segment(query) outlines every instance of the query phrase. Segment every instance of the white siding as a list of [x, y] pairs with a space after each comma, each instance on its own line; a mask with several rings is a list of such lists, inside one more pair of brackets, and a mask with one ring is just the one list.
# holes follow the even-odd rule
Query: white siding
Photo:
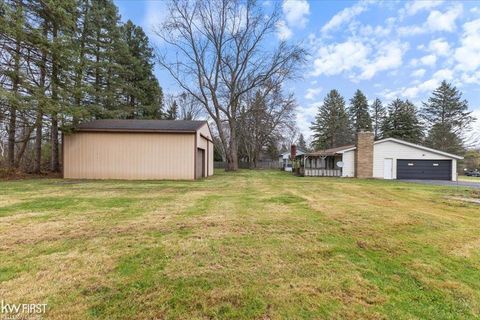
[[348, 151], [343, 153], [342, 162], [343, 160], [344, 165], [342, 175], [344, 177], [354, 177], [355, 175], [355, 152], [353, 149], [352, 151]]
[[452, 180], [456, 181], [456, 160], [449, 157], [438, 154], [413, 147], [402, 144], [392, 141], [388, 141], [374, 144], [374, 154], [373, 177], [384, 179], [384, 159], [389, 158], [393, 159], [393, 179], [396, 179], [396, 175], [397, 169], [396, 165], [397, 159], [407, 159], [430, 160], [452, 160]]

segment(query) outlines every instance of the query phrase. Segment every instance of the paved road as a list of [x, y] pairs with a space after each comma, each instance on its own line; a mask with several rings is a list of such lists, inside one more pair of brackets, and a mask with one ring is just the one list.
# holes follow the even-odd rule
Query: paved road
[[480, 183], [474, 182], [464, 181], [452, 182], [454, 181], [434, 180], [402, 180], [400, 181], [409, 182], [435, 185], [448, 186], [452, 186], [457, 187], [455, 186], [464, 187], [479, 188], [480, 190]]

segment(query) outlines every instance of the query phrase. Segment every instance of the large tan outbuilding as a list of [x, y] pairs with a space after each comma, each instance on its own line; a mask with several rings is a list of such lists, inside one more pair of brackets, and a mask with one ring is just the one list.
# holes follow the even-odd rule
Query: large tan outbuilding
[[91, 179], [115, 179], [148, 180], [158, 179], [189, 180], [197, 179], [213, 175], [213, 144], [211, 132], [206, 121], [160, 120], [96, 120], [91, 122], [80, 124], [72, 134], [65, 134], [63, 142], [63, 154], [64, 178]]

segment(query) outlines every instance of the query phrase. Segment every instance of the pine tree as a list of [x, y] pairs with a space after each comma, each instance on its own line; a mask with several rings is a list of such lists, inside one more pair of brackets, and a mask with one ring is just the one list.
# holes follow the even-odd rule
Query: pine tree
[[312, 124], [311, 128], [314, 132], [312, 146], [317, 149], [326, 149], [346, 145], [353, 142], [353, 135], [350, 124], [348, 115], [345, 108], [345, 100], [339, 93], [337, 90], [331, 90], [325, 98], [323, 104], [319, 108], [315, 120]]
[[126, 61], [123, 62], [126, 67], [125, 79], [126, 85], [125, 98], [127, 102], [127, 118], [144, 118], [157, 119], [161, 117], [162, 113], [162, 91], [152, 71], [154, 66], [153, 59], [153, 49], [149, 46], [148, 38], [143, 31], [141, 27], [135, 26], [129, 19], [126, 24], [121, 27], [122, 36], [128, 48], [128, 55]]
[[442, 81], [441, 85], [433, 92], [427, 103], [423, 104], [422, 116], [430, 127], [429, 133], [426, 141], [427, 145], [433, 148], [449, 152], [462, 152], [463, 148], [463, 142], [462, 135], [472, 122], [473, 118], [468, 110], [468, 102], [462, 99], [462, 94], [453, 86], [445, 81]]
[[372, 130], [372, 121], [369, 114], [369, 108], [367, 99], [365, 95], [359, 90], [357, 90], [354, 95], [354, 96], [350, 101], [350, 106], [349, 110], [348, 110], [353, 131], [356, 132], [363, 130], [370, 131]]
[[1, 66], [0, 70], [3, 77], [5, 77], [5, 82], [1, 89], [2, 96], [4, 97], [5, 103], [8, 107], [7, 138], [7, 164], [9, 168], [14, 168], [16, 156], [15, 151], [17, 128], [17, 121], [18, 113], [23, 106], [24, 96], [20, 93], [24, 75], [21, 68], [22, 58], [23, 43], [26, 36], [24, 28], [25, 16], [23, 0], [13, 0], [8, 2], [6, 6], [2, 3], [2, 9], [3, 13], [0, 17], [0, 24], [2, 28], [0, 35], [2, 42], [2, 55], [7, 55], [11, 60]]
[[382, 127], [382, 138], [396, 138], [414, 143], [420, 143], [422, 139], [423, 135], [422, 127], [418, 117], [418, 113], [415, 106], [411, 102], [398, 99], [396, 99], [388, 106], [388, 115]]
[[456, 134], [452, 130], [450, 125], [446, 124], [438, 123], [431, 127], [425, 140], [426, 145], [436, 149], [455, 154], [460, 154], [464, 153], [465, 149], [463, 146], [463, 142], [461, 138]]
[[377, 98], [373, 103], [370, 108], [371, 111], [372, 125], [375, 138], [377, 141], [381, 136], [381, 129], [386, 118], [387, 114], [386, 108], [383, 105], [381, 101]]
[[173, 100], [168, 109], [167, 109], [165, 114], [164, 119], [169, 120], [176, 120], [177, 118], [178, 108], [176, 100]]
[[307, 144], [306, 142], [303, 134], [300, 134], [298, 139], [297, 144], [298, 149], [299, 149], [305, 152], [307, 151]]

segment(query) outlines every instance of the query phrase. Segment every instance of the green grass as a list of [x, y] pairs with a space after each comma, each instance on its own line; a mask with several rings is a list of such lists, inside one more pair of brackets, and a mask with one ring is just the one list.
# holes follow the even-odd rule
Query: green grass
[[458, 177], [459, 181], [463, 181], [476, 182], [480, 183], [480, 177], [463, 176], [460, 176]]
[[0, 182], [0, 298], [11, 303], [48, 303], [47, 319], [307, 319], [329, 318], [342, 319], [378, 318], [401, 319], [479, 319], [480, 312], [480, 206], [461, 198], [480, 198], [478, 190], [403, 183], [394, 181], [329, 178], [302, 178], [275, 171], [245, 171], [226, 173], [218, 171], [214, 177], [201, 181], [85, 181], [33, 180]]

